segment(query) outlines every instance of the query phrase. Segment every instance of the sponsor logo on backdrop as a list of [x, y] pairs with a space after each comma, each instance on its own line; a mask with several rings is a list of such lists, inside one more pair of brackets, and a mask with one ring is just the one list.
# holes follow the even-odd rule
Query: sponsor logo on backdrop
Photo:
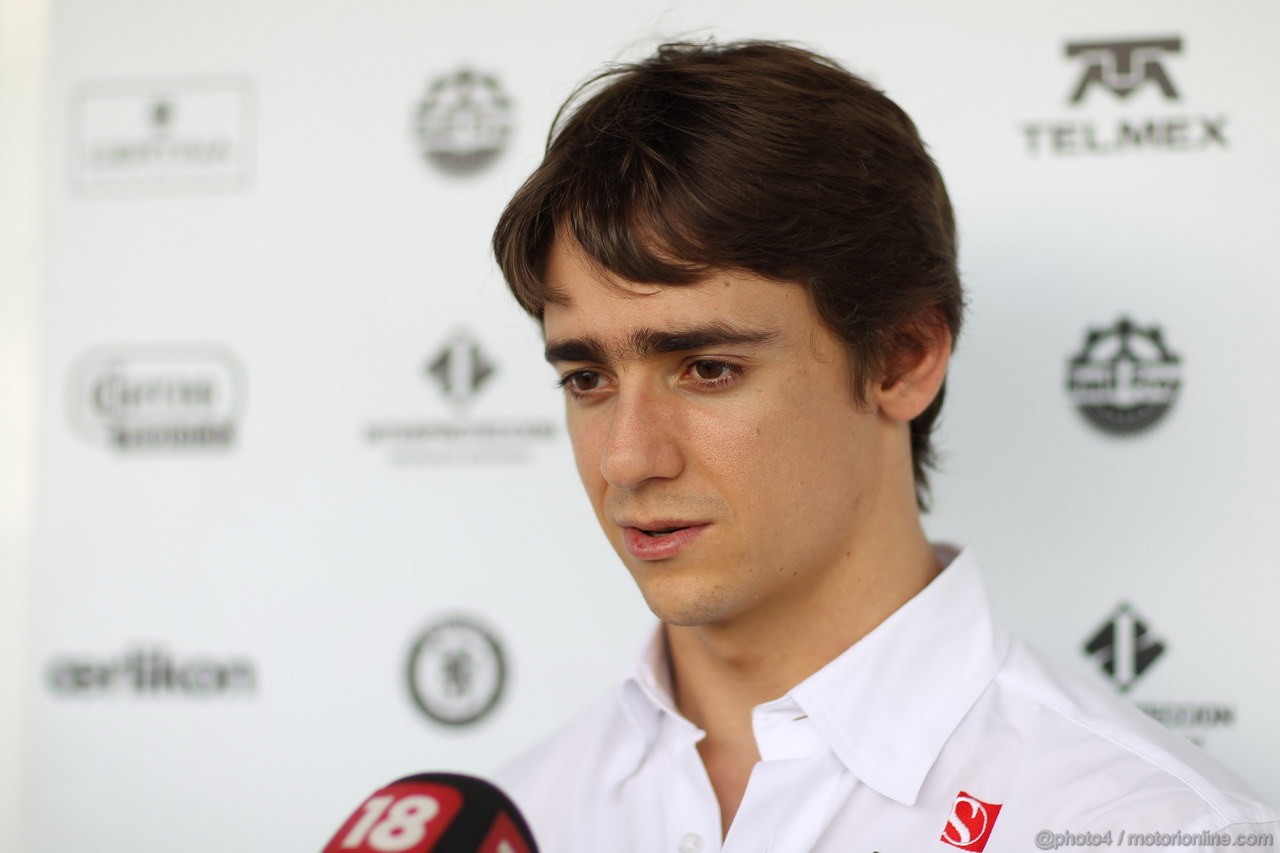
[[1076, 115], [1054, 119], [1022, 122], [1021, 128], [1030, 156], [1077, 156], [1122, 154], [1147, 151], [1187, 152], [1224, 149], [1228, 146], [1227, 117], [1223, 112], [1190, 107], [1171, 70], [1180, 66], [1183, 58], [1184, 38], [1177, 34], [1123, 38], [1068, 40], [1062, 52], [1069, 79], [1066, 102]]
[[126, 188], [136, 190], [194, 191], [226, 189], [246, 185], [250, 176], [252, 147], [252, 95], [248, 84], [239, 78], [192, 81], [159, 80], [85, 85], [73, 98], [72, 175], [75, 186], [87, 189]]
[[1128, 603], [1122, 603], [1117, 609], [1086, 643], [1083, 649], [1121, 691], [1127, 691], [1165, 652], [1164, 642], [1154, 636], [1145, 621], [1135, 613]]
[[507, 678], [507, 665], [501, 643], [493, 632], [471, 617], [452, 616], [435, 621], [418, 636], [409, 651], [407, 673], [411, 696], [419, 709], [435, 722], [450, 726], [465, 726], [475, 724], [489, 715], [502, 697]]
[[89, 655], [56, 655], [47, 666], [48, 685], [54, 694], [61, 697], [96, 697], [117, 695], [210, 697], [254, 694], [257, 689], [258, 679], [256, 665], [244, 656], [188, 655], [175, 656], [158, 644], [134, 648], [117, 657], [101, 658]]
[[490, 401], [499, 394], [495, 381], [501, 374], [500, 364], [480, 339], [466, 328], [456, 331], [428, 353], [419, 369], [427, 399], [441, 415], [430, 419], [411, 418], [379, 421], [366, 426], [363, 436], [366, 444], [386, 453], [394, 465], [518, 465], [527, 463], [538, 447], [548, 444], [560, 431], [556, 421], [527, 418], [497, 418], [473, 414], [481, 402]]
[[1081, 350], [1070, 359], [1068, 366], [1067, 389], [1078, 410], [1091, 425], [1108, 434], [1122, 436], [1138, 434], [1160, 422], [1175, 404], [1182, 384], [1181, 359], [1169, 349], [1160, 326], [1142, 327], [1123, 316], [1112, 326], [1088, 329]]
[[481, 348], [479, 343], [466, 331], [455, 334], [428, 363], [427, 373], [437, 384], [443, 396], [455, 404], [464, 406], [472, 401], [495, 372], [496, 366]]
[[1144, 85], [1150, 84], [1158, 88], [1167, 100], [1177, 100], [1178, 94], [1162, 62], [1166, 54], [1178, 55], [1182, 49], [1182, 40], [1176, 37], [1116, 41], [1083, 41], [1066, 43], [1066, 56], [1080, 58], [1083, 68], [1079, 81], [1070, 99], [1071, 103], [1079, 103], [1094, 84], [1123, 99], [1128, 97]]
[[161, 347], [124, 347], [95, 349], [79, 360], [72, 371], [70, 408], [73, 427], [86, 439], [125, 452], [222, 451], [234, 445], [245, 406], [245, 377], [237, 359], [228, 351], [215, 345], [180, 345]]
[[468, 175], [481, 171], [495, 161], [507, 145], [512, 133], [513, 117], [511, 101], [495, 75], [464, 68], [432, 80], [416, 111], [415, 129], [420, 146], [429, 163], [449, 174]]
[[[1127, 693], [1158, 661], [1166, 660], [1168, 649], [1165, 640], [1154, 633], [1147, 619], [1139, 615], [1132, 605], [1121, 602], [1082, 646], [1082, 650], [1121, 693]], [[1159, 722], [1202, 746], [1209, 731], [1228, 729], [1235, 725], [1237, 713], [1234, 704], [1199, 701], [1137, 701], [1137, 707]]]

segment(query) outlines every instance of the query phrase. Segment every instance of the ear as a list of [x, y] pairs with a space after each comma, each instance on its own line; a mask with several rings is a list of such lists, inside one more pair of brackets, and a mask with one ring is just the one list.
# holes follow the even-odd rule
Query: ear
[[873, 390], [878, 410], [889, 419], [901, 422], [909, 422], [923, 412], [935, 398], [945, 378], [953, 341], [949, 328], [938, 312], [930, 312], [924, 319], [899, 335], [895, 349], [887, 359], [884, 377]]

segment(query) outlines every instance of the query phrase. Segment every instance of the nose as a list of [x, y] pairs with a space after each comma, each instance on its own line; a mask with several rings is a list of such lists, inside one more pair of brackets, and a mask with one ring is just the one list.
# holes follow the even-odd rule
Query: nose
[[679, 444], [677, 415], [664, 401], [661, 391], [633, 387], [618, 392], [614, 402], [608, 436], [603, 448], [600, 463], [601, 474], [610, 485], [619, 489], [634, 489], [650, 479], [668, 479], [676, 477], [683, 469], [683, 457]]

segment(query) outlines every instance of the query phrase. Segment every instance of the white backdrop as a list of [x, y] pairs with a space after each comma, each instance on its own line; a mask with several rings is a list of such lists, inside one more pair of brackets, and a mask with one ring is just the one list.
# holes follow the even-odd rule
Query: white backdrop
[[31, 582], [35, 545], [35, 461], [39, 335], [39, 262], [43, 220], [40, 176], [42, 81], [45, 53], [44, 23], [45, 5], [37, 0], [0, 0], [0, 850], [21, 850], [24, 804], [24, 712], [31, 686], [27, 645], [31, 603]]
[[1019, 632], [1200, 742], [1274, 801], [1280, 798], [1275, 602], [1280, 591], [1267, 524], [1275, 510], [1277, 398], [1264, 387], [1277, 311], [1277, 80], [1280, 13], [1272, 3], [1072, 2], [1035, 7], [1010, 0], [792, 3], [378, 2], [64, 0], [53, 5], [47, 102], [48, 251], [42, 297], [39, 537], [29, 690], [26, 848], [31, 851], [192, 851], [318, 849], [364, 794], [392, 777], [427, 768], [487, 773], [615, 683], [652, 621], [596, 527], [578, 486], [536, 329], [507, 296], [486, 244], [501, 206], [537, 162], [550, 116], [574, 84], [605, 61], [641, 55], [669, 35], [787, 37], [834, 55], [887, 90], [916, 120], [945, 172], [958, 212], [971, 311], [951, 378], [931, 534], [976, 548], [1000, 610]]

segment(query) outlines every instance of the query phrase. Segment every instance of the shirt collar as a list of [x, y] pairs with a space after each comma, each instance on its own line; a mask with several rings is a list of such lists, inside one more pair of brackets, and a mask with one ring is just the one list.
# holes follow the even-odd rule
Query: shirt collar
[[[952, 733], [995, 676], [1009, 645], [1008, 631], [993, 617], [976, 563], [970, 552], [938, 548], [939, 559], [946, 567], [932, 582], [859, 641], [779, 699], [759, 707], [799, 705], [844, 766], [862, 782], [903, 805], [913, 805], [924, 780]], [[637, 735], [619, 782], [635, 771], [658, 739], [664, 715], [694, 742], [704, 734], [678, 712], [673, 700], [663, 635], [659, 628], [623, 684], [620, 699]]]
[[[960, 552], [931, 583], [850, 648], [789, 693], [808, 715], [841, 761], [856, 777], [881, 793], [905, 805], [913, 805], [924, 780], [950, 736], [993, 679], [1008, 649], [1008, 631], [993, 617], [975, 560], [968, 551]], [[943, 560], [955, 553], [938, 554]]]
[[684, 731], [693, 743], [705, 734], [676, 709], [664, 633], [660, 624], [652, 633], [640, 657], [633, 665], [620, 688], [619, 699], [623, 709], [632, 726], [633, 736], [619, 745], [621, 753], [614, 764], [613, 783], [620, 784], [636, 772], [659, 739], [664, 718]]

